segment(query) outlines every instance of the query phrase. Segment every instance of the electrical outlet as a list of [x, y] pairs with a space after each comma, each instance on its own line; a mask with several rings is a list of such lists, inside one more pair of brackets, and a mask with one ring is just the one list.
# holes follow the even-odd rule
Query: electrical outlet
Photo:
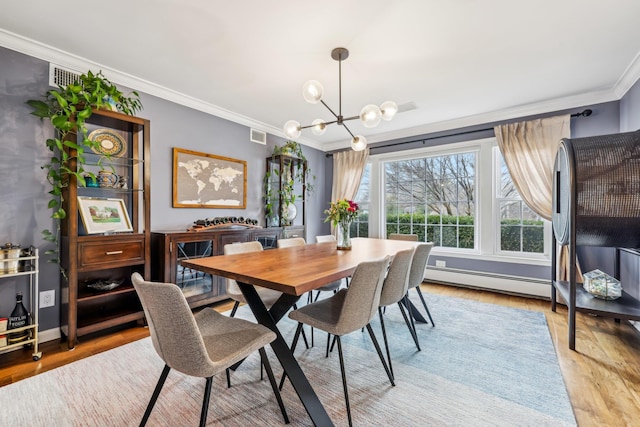
[[40, 292], [40, 297], [39, 306], [40, 308], [53, 307], [55, 304], [55, 290], [50, 290], [48, 291], [44, 291]]
[[446, 261], [442, 260], [436, 260], [435, 262], [435, 266], [438, 267], [445, 268], [446, 266]]

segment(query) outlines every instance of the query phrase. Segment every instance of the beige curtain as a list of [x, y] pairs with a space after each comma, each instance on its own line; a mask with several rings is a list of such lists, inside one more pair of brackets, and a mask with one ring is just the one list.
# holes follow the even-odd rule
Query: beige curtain
[[[556, 153], [561, 139], [570, 137], [570, 114], [565, 115], [497, 126], [494, 129], [499, 146], [514, 184], [522, 198], [529, 208], [542, 217], [548, 220], [552, 220], [553, 171]], [[559, 254], [557, 279], [562, 280], [568, 280], [568, 247], [562, 247]], [[578, 267], [577, 276], [577, 281], [583, 281]]]
[[333, 180], [331, 201], [335, 201], [344, 198], [351, 200], [356, 196], [360, 183], [369, 155], [369, 148], [365, 148], [364, 150], [360, 151], [347, 150], [333, 154]]

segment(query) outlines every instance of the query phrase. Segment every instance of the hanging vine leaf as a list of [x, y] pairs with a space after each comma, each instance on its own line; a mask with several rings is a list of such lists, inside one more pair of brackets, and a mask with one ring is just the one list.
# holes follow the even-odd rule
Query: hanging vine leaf
[[[126, 96], [100, 72], [96, 73], [89, 71], [72, 83], [47, 91], [43, 100], [29, 100], [25, 103], [32, 108], [31, 114], [42, 119], [49, 119], [56, 133], [54, 138], [48, 138], [45, 142], [46, 146], [52, 153], [48, 162], [41, 167], [47, 171], [47, 179], [53, 188], [48, 192], [52, 197], [47, 204], [52, 211], [51, 217], [55, 219], [57, 229], [53, 232], [47, 229], [42, 232], [44, 239], [59, 244], [60, 221], [67, 217], [63, 205], [63, 194], [62, 189], [68, 185], [70, 176], [74, 176], [81, 187], [87, 185], [83, 177], [85, 160], [84, 155], [87, 148], [91, 149], [96, 143], [87, 139], [86, 120], [91, 117], [94, 109], [99, 109], [113, 102], [122, 113], [133, 115], [143, 108], [138, 93], [133, 91], [131, 96]], [[53, 262], [59, 262], [59, 250], [46, 252], [55, 255]], [[74, 132], [83, 137], [78, 143]], [[75, 162], [75, 168], [70, 167], [71, 162]]]

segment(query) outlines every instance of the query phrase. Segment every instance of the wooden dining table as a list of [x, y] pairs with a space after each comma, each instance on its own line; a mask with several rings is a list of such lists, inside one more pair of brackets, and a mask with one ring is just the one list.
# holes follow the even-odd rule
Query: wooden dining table
[[[375, 260], [394, 255], [402, 250], [414, 247], [419, 243], [406, 241], [368, 238], [353, 238], [351, 250], [337, 250], [335, 242], [329, 242], [231, 255], [223, 255], [183, 261], [182, 266], [236, 280], [247, 302], [257, 321], [275, 332], [277, 337], [271, 346], [312, 421], [317, 426], [334, 425], [276, 325], [301, 297], [305, 293], [337, 280], [351, 276], [360, 262]], [[268, 311], [254, 287], [259, 286], [283, 292], [281, 297]]]

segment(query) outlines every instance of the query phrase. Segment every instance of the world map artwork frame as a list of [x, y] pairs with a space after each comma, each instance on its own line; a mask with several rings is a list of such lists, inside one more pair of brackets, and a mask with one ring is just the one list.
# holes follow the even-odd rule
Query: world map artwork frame
[[247, 181], [247, 161], [205, 153], [173, 147], [173, 208], [205, 208], [246, 209]]

